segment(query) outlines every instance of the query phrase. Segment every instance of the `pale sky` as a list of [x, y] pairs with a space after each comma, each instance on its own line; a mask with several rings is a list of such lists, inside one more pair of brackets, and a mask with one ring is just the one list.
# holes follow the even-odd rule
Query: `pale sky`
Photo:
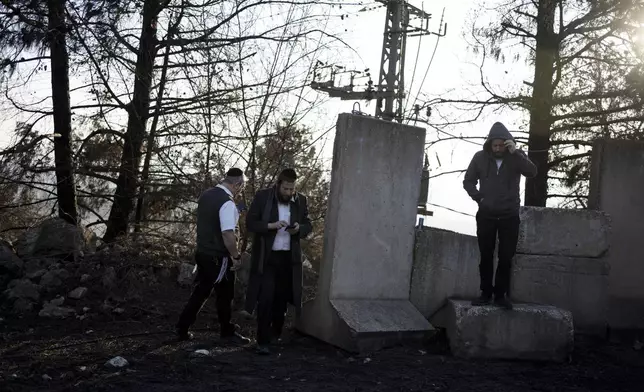
[[[414, 0], [409, 2], [433, 15], [429, 30], [438, 31], [441, 14], [445, 8], [444, 22], [448, 25], [447, 36], [440, 39], [434, 58], [422, 88], [422, 96], [472, 98], [482, 90], [478, 86], [480, 57], [469, 50], [463, 32], [471, 26], [471, 12], [482, 3], [462, 0], [439, 0], [424, 2]], [[343, 19], [336, 17], [328, 24], [329, 31], [337, 32], [356, 52], [344, 51], [337, 57], [343, 62], [336, 62], [350, 69], [370, 69], [374, 80], [377, 84], [385, 16], [385, 8], [372, 1], [360, 6], [343, 6], [348, 16]], [[476, 206], [462, 188], [462, 175], [450, 174], [430, 180], [429, 199], [429, 208], [434, 211], [434, 216], [426, 219], [426, 225], [472, 234], [476, 233], [473, 215], [476, 211]], [[452, 170], [465, 169], [473, 154], [482, 147], [475, 142], [459, 141], [441, 142], [428, 150], [431, 171], [430, 176]], [[412, 37], [407, 40], [405, 88], [415, 98], [429, 64], [436, 42], [436, 36], [425, 36], [421, 38]], [[523, 64], [494, 64], [488, 61], [485, 71], [485, 76], [491, 84], [506, 90], [520, 87], [522, 80], [532, 80], [531, 69]], [[449, 128], [451, 134], [466, 136], [485, 136], [494, 121], [503, 121], [512, 132], [521, 124], [521, 113], [496, 113], [484, 117], [475, 123]], [[353, 102], [334, 99], [325, 104], [305, 121], [320, 133], [334, 124], [339, 113], [352, 111]], [[49, 95], [49, 72], [43, 72], [35, 78], [37, 83], [14, 93], [25, 98]], [[0, 130], [0, 146], [7, 143], [7, 134], [14, 126], [16, 118], [8, 115], [5, 109], [11, 106], [4, 98], [0, 98]], [[331, 157], [334, 132], [328, 132], [320, 142], [327, 160]], [[360, 102], [361, 111], [374, 115], [374, 103]], [[433, 128], [427, 128], [427, 141], [435, 141], [440, 135]], [[494, 23], [490, 16], [478, 14], [478, 24], [485, 20]], [[365, 12], [355, 12], [362, 8], [375, 8]], [[72, 85], [79, 85], [82, 80], [72, 80]], [[415, 77], [411, 79], [415, 63], [417, 68]], [[489, 0], [489, 4], [499, 0]]]
[[[437, 32], [442, 11], [445, 7], [444, 21], [448, 24], [446, 36], [440, 39], [435, 56], [421, 91], [431, 97], [443, 96], [444, 92], [451, 92], [443, 97], [470, 97], [481, 90], [477, 86], [480, 75], [479, 71], [480, 57], [473, 54], [468, 48], [463, 31], [471, 26], [470, 15], [481, 3], [462, 0], [437, 0], [427, 3], [416, 0], [409, 2], [433, 15], [429, 29]], [[474, 235], [476, 204], [471, 200], [462, 187], [463, 174], [451, 174], [431, 179], [429, 190], [429, 207], [435, 215], [424, 220], [426, 225]], [[356, 70], [366, 66], [370, 68], [376, 81], [381, 52], [385, 13], [382, 7], [356, 17], [346, 39], [364, 61], [364, 66], [359, 60], [354, 63]], [[447, 141], [434, 146], [428, 152], [430, 163], [431, 175], [454, 170], [465, 169], [474, 153], [482, 147], [478, 144], [465, 141]], [[419, 44], [419, 37], [408, 38], [405, 79], [406, 89], [416, 95], [436, 44], [436, 36], [423, 36], [421, 40], [416, 75], [412, 83], [413, 69]], [[523, 64], [493, 64], [488, 60], [489, 65], [486, 69], [486, 76], [492, 84], [505, 89], [520, 85], [523, 80], [532, 80], [531, 70]], [[512, 131], [518, 129], [521, 113], [497, 113], [490, 116], [485, 116], [476, 123], [452, 127], [449, 133], [465, 136], [485, 136], [494, 121], [502, 121]], [[348, 112], [352, 111], [353, 101], [337, 101], [327, 105], [331, 122], [335, 120], [331, 112]], [[375, 102], [368, 106], [361, 101], [361, 110], [373, 116]], [[427, 142], [437, 140], [437, 131], [427, 127]], [[479, 23], [487, 17], [479, 14]]]

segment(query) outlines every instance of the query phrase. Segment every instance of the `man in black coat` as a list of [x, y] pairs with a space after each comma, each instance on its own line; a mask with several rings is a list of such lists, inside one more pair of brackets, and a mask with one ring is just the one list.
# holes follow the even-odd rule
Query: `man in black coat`
[[[496, 304], [507, 309], [512, 309], [512, 305], [507, 296], [510, 282], [511, 262], [515, 254], [519, 235], [520, 219], [519, 215], [520, 205], [520, 176], [533, 177], [537, 174], [537, 168], [525, 153], [517, 148], [513, 137], [502, 123], [496, 122], [491, 128], [482, 150], [476, 153], [470, 163], [464, 177], [463, 186], [471, 198], [478, 203], [479, 208], [476, 216], [478, 241], [480, 253], [480, 282], [481, 296], [472, 303], [477, 306], [491, 304], [493, 296]], [[498, 268], [494, 277], [494, 252], [498, 236]]]
[[252, 314], [257, 306], [257, 333], [258, 353], [263, 354], [270, 354], [269, 345], [273, 339], [278, 339], [281, 334], [285, 319], [288, 303], [294, 304], [298, 316], [301, 308], [302, 278], [302, 254], [300, 240], [307, 237], [312, 231], [311, 222], [308, 215], [307, 198], [295, 191], [296, 173], [294, 169], [285, 169], [279, 174], [276, 186], [257, 192], [246, 216], [246, 226], [248, 231], [254, 233], [252, 246], [251, 267], [245, 310]]

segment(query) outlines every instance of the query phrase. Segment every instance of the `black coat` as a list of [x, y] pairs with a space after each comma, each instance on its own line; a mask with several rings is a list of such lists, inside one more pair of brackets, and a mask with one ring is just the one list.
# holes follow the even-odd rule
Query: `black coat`
[[[268, 230], [268, 224], [279, 220], [278, 206], [275, 187], [257, 191], [246, 216], [246, 227], [249, 232], [253, 233], [250, 275], [246, 297], [245, 310], [252, 314], [256, 306], [261, 286], [261, 279], [264, 264], [270, 255], [277, 230]], [[291, 236], [291, 243], [293, 291], [290, 301], [295, 307], [298, 315], [301, 309], [302, 287], [302, 253], [300, 241], [311, 233], [312, 227], [308, 213], [307, 198], [297, 192], [290, 202], [290, 224], [297, 222], [299, 226], [299, 232]]]

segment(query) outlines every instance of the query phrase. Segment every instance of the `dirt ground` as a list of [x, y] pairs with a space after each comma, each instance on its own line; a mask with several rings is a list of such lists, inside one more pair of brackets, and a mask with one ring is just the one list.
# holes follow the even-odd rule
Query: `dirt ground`
[[[575, 353], [568, 364], [498, 361], [467, 361], [451, 357], [444, 340], [439, 337], [418, 346], [387, 349], [367, 357], [357, 357], [289, 330], [284, 344], [268, 357], [257, 356], [251, 347], [244, 348], [219, 346], [213, 300], [205, 306], [195, 326], [196, 337], [194, 341], [179, 343], [173, 341], [172, 327], [181, 308], [189, 296], [189, 288], [164, 289], [126, 301], [121, 306], [125, 311], [119, 314], [94, 311], [103, 299], [90, 297], [76, 304], [77, 309], [88, 308], [85, 319], [50, 320], [35, 315], [18, 318], [4, 314], [0, 323], [0, 391], [338, 391], [602, 391], [644, 391], [644, 351], [634, 349], [632, 340], [620, 344], [578, 339]], [[104, 363], [117, 355], [130, 361], [127, 367], [119, 369], [108, 368]], [[252, 321], [238, 320], [245, 334], [252, 337], [255, 328]], [[194, 356], [197, 349], [208, 349], [209, 356]]]

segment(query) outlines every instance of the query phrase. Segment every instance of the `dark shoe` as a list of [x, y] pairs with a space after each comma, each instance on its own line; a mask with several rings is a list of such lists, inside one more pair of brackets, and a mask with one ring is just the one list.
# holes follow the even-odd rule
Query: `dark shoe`
[[472, 306], [483, 306], [488, 305], [492, 303], [492, 297], [484, 294], [483, 294], [476, 299], [471, 302]]
[[194, 337], [193, 333], [190, 332], [186, 330], [176, 330], [176, 334], [178, 342], [179, 341], [183, 341], [192, 340]]
[[260, 355], [269, 355], [272, 353], [267, 345], [258, 345], [256, 349], [256, 353]]
[[250, 343], [251, 341], [249, 338], [245, 337], [237, 332], [235, 332], [231, 335], [221, 336], [221, 340], [229, 344], [240, 345], [246, 345]]
[[495, 304], [496, 305], [507, 310], [511, 310], [513, 309], [513, 305], [512, 304], [507, 298], [503, 297], [504, 298], [496, 298], [494, 302]]

